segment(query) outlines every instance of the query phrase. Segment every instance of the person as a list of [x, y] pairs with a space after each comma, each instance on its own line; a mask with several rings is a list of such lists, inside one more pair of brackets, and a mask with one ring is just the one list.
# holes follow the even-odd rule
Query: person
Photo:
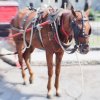
[[33, 3], [31, 1], [29, 4], [29, 10], [33, 10], [36, 11], [36, 9], [34, 7]]
[[62, 0], [62, 3], [61, 8], [70, 9], [71, 9], [72, 5], [69, 1], [70, 0]]
[[89, 8], [88, 0], [85, 0], [84, 11], [87, 11]]

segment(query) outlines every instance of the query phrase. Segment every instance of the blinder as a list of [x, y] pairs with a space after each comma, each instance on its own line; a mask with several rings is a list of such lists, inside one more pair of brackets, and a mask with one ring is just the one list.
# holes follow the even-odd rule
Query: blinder
[[76, 23], [76, 21], [74, 20], [72, 20], [71, 25], [72, 28], [74, 33], [74, 38], [77, 45], [79, 44], [78, 38], [79, 36], [79, 32], [80, 34], [81, 30]]
[[79, 39], [79, 37], [84, 38], [89, 37], [90, 33], [89, 35], [85, 33], [84, 22], [84, 21], [88, 21], [82, 17], [82, 20], [80, 20], [82, 25], [82, 28], [80, 28], [76, 22], [76, 19], [72, 20], [71, 25], [72, 28], [74, 33], [74, 38], [77, 45], [79, 45], [78, 37]]

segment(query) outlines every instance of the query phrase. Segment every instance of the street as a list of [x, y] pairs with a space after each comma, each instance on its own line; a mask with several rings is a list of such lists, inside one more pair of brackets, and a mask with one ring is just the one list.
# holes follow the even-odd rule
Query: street
[[[100, 66], [98, 65], [93, 65], [83, 66], [82, 64], [82, 67], [80, 69], [80, 67], [75, 65], [76, 66], [62, 66], [61, 70], [60, 83], [61, 97], [56, 97], [55, 95], [54, 80], [54, 76], [53, 74], [52, 91], [52, 98], [51, 100], [88, 100], [100, 100], [100, 76]], [[47, 67], [39, 66], [32, 66], [32, 68], [34, 72], [35, 75], [34, 84], [29, 85], [31, 84], [27, 83], [27, 85], [26, 86], [22, 85], [23, 80], [22, 79], [21, 75], [21, 71], [19, 68], [15, 67], [13, 67], [5, 63], [1, 60], [0, 61], [1, 65], [0, 66], [0, 100], [49, 100], [46, 98], [47, 92], [47, 79], [48, 81]], [[27, 78], [27, 80], [29, 75], [27, 70], [26, 69]], [[83, 72], [83, 79], [82, 78], [82, 73]], [[82, 68], [82, 71], [82, 72], [81, 73], [81, 69]], [[28, 82], [28, 80], [26, 81]]]
[[[54, 86], [55, 80], [55, 66], [53, 68], [52, 91], [50, 100], [100, 100], [100, 16], [97, 17], [97, 15], [100, 15], [100, 0], [42, 0], [0, 0], [0, 100], [48, 100], [47, 95], [48, 69], [47, 68], [46, 55], [48, 55], [45, 50], [52, 52], [54, 51], [58, 55], [59, 49], [58, 51], [59, 45], [62, 47], [66, 47], [68, 42], [75, 40], [76, 41], [71, 43], [71, 47], [64, 54], [61, 65], [60, 84], [60, 89], [61, 97], [55, 97], [56, 91]], [[28, 48], [22, 50], [28, 53], [31, 52], [31, 48], [39, 47], [40, 42], [44, 50], [39, 49], [35, 49], [33, 53], [31, 54], [30, 59], [31, 66], [34, 73], [34, 80], [33, 84], [29, 84], [29, 74], [28, 69], [25, 70], [27, 78], [27, 84], [23, 86], [23, 81], [21, 73], [20, 65], [18, 61], [18, 54], [15, 54], [16, 50], [20, 54], [18, 50], [21, 47], [20, 44], [23, 37], [24, 42], [23, 48], [26, 47]], [[70, 50], [72, 50], [75, 46], [79, 48], [74, 54], [69, 54]], [[57, 57], [54, 53], [53, 57], [53, 64], [55, 65], [55, 62], [60, 61], [58, 56], [58, 61], [54, 59]], [[80, 54], [79, 50], [86, 53], [88, 50], [90, 46], [89, 53], [85, 54]], [[94, 19], [89, 22], [88, 17]], [[64, 8], [64, 10], [60, 9], [57, 8]], [[26, 46], [28, 45], [31, 47], [29, 48]], [[51, 34], [55, 32], [57, 34]], [[15, 39], [16, 43], [13, 43]], [[26, 67], [24, 61], [24, 65], [26, 69]], [[30, 34], [25, 35], [29, 32]], [[24, 58], [28, 55], [23, 56]], [[83, 9], [87, 6], [85, 10]], [[22, 34], [24, 34], [22, 38]], [[50, 60], [52, 60], [50, 56]], [[56, 44], [57, 41], [57, 46]]]

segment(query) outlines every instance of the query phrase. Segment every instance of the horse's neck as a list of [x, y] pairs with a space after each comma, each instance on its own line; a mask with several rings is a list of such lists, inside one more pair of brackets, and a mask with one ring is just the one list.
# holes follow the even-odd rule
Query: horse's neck
[[71, 25], [72, 17], [70, 13], [65, 13], [62, 17], [62, 21], [61, 22], [65, 31], [69, 33], [70, 33], [71, 29]]

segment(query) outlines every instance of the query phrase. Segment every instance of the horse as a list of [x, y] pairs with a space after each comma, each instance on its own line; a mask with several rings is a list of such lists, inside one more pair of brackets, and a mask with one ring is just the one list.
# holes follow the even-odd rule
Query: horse
[[[50, 98], [51, 96], [51, 87], [53, 71], [53, 57], [54, 53], [56, 57], [55, 60], [55, 84], [54, 84], [56, 91], [56, 96], [60, 97], [59, 86], [60, 82], [59, 84], [60, 78], [59, 80], [61, 68], [61, 63], [64, 52], [69, 46], [68, 43], [74, 39], [75, 43], [75, 45], [73, 49], [72, 48], [72, 52], [74, 52], [77, 50], [82, 54], [87, 54], [89, 51], [89, 37], [91, 33], [91, 27], [89, 23], [88, 17], [80, 11], [74, 11], [73, 7], [71, 10], [63, 9], [57, 12], [57, 11], [49, 8], [49, 10], [46, 10], [48, 9], [39, 12], [32, 10], [26, 9], [19, 11], [17, 15], [12, 19], [11, 23], [12, 29], [11, 28], [12, 32], [13, 35], [21, 32], [22, 34], [19, 35], [13, 38], [16, 45], [16, 48], [18, 55], [20, 66], [21, 64], [22, 75], [24, 82], [23, 84], [26, 84], [26, 76], [25, 71], [23, 65], [23, 58], [29, 71], [30, 76], [29, 78], [29, 82], [32, 83], [34, 78], [34, 74], [30, 66], [30, 64], [29, 59], [31, 54], [34, 50], [35, 48], [44, 49], [46, 54], [47, 65], [48, 71], [48, 77], [47, 90], [48, 90], [47, 94], [47, 98]], [[26, 43], [26, 48], [23, 52], [23, 49], [25, 46]], [[49, 22], [47, 23], [45, 22], [49, 20]], [[51, 10], [51, 14], [50, 12]]]

